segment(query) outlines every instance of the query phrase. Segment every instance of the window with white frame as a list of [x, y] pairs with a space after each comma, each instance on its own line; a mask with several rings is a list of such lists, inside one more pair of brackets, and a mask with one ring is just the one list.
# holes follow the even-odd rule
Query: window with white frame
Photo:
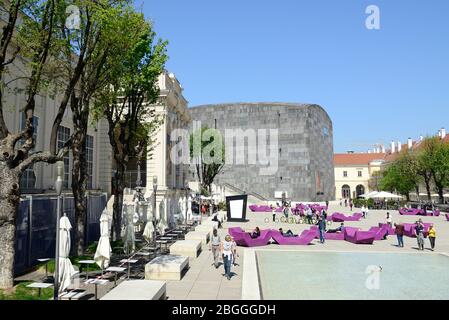
[[[22, 174], [20, 184], [21, 190], [30, 190], [35, 188], [36, 178], [34, 171], [34, 165], [30, 165]], [[33, 115], [33, 137], [35, 145], [37, 144], [38, 129], [39, 123], [39, 118]], [[20, 123], [19, 130], [22, 131], [26, 128], [26, 116], [24, 112], [20, 112]], [[20, 144], [24, 143], [23, 139]], [[34, 151], [34, 147], [30, 152]]]
[[[65, 144], [70, 138], [70, 128], [65, 127], [61, 125], [58, 129], [57, 138], [57, 143], [58, 151], [63, 148]], [[63, 186], [66, 190], [67, 189], [69, 188], [70, 166], [70, 158], [69, 153], [67, 153], [63, 160], [64, 162], [64, 177]]]
[[343, 177], [348, 177], [348, 172], [347, 171], [343, 171]]

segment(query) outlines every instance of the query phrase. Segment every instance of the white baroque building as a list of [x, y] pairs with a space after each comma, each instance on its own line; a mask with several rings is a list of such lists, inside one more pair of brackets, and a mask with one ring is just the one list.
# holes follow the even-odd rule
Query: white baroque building
[[[186, 196], [187, 181], [189, 172], [189, 165], [184, 163], [178, 164], [172, 161], [171, 152], [176, 142], [171, 142], [171, 135], [174, 129], [183, 129], [187, 130], [191, 121], [191, 117], [188, 108], [188, 103], [183, 96], [183, 88], [173, 73], [164, 72], [160, 75], [158, 83], [160, 90], [160, 97], [158, 103], [154, 105], [155, 112], [163, 117], [163, 123], [158, 131], [155, 143], [155, 148], [151, 158], [147, 160], [146, 173], [146, 198], [152, 196], [153, 177], [157, 176], [157, 182], [158, 186], [156, 196], [156, 215], [161, 218], [167, 223], [170, 221], [172, 216], [181, 212], [181, 207], [179, 199]], [[182, 156], [182, 154], [176, 154], [175, 157]]]

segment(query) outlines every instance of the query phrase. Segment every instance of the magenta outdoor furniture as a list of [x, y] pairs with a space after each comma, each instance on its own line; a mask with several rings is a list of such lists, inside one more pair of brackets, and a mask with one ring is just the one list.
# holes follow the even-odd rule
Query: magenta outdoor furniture
[[[332, 233], [326, 232], [325, 235], [325, 240], [330, 240], [341, 241], [345, 240], [345, 234], [344, 232]], [[315, 232], [315, 238], [318, 239], [319, 239], [319, 230], [317, 226], [312, 226], [310, 229], [310, 230]]]
[[308, 245], [315, 239], [316, 233], [316, 232], [309, 230], [305, 230], [300, 236], [296, 237], [284, 237], [279, 231], [275, 231], [273, 230], [271, 235], [273, 239], [277, 244], [282, 245]]
[[271, 207], [266, 205], [259, 205], [261, 206], [255, 205], [250, 205], [249, 208], [252, 212], [272, 212]]
[[375, 234], [374, 232], [366, 231], [361, 231], [357, 228], [346, 227], [345, 230], [345, 240], [352, 243], [357, 244], [373, 244], [375, 239]]
[[[404, 229], [404, 236], [410, 237], [412, 238], [416, 238], [416, 234], [415, 230], [416, 224], [403, 223]], [[427, 237], [428, 233], [431, 223], [423, 223], [424, 229], [424, 236]]]
[[229, 228], [228, 230], [228, 234], [233, 237], [235, 238], [235, 237], [239, 235], [237, 234], [244, 233], [245, 233], [245, 229], [244, 231], [241, 227], [232, 227], [234, 228]]
[[234, 240], [238, 246], [248, 247], [252, 247], [265, 246], [270, 242], [272, 235], [271, 237], [272, 230], [261, 230], [260, 236], [256, 238], [251, 238], [250, 234], [246, 232], [242, 232], [234, 231], [234, 235], [233, 236]]
[[421, 209], [417, 209], [409, 208], [411, 209], [405, 208], [401, 208], [399, 211], [400, 215], [408, 215], [412, 216], [417, 215], [424, 215], [424, 211]]
[[389, 233], [388, 226], [386, 227], [372, 227], [367, 231], [369, 232], [373, 232], [376, 241], [383, 240], [389, 235]]
[[397, 234], [395, 232], [395, 228], [391, 227], [387, 224], [383, 223], [379, 223], [379, 227], [381, 228], [385, 228], [388, 229], [388, 235], [393, 235]]
[[333, 222], [339, 222], [356, 221], [360, 221], [363, 216], [363, 214], [361, 213], [356, 213], [352, 216], [346, 216], [343, 214], [339, 213], [335, 213], [331, 215], [330, 218]]
[[445, 216], [447, 221], [449, 221], [449, 214], [446, 214]]

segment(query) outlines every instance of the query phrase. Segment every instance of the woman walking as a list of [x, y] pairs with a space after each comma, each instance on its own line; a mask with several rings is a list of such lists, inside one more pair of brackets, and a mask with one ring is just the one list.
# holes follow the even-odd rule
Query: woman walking
[[235, 248], [235, 244], [232, 240], [231, 236], [227, 234], [224, 240], [221, 244], [220, 249], [223, 259], [225, 274], [225, 275], [229, 281], [231, 278], [231, 268], [234, 258]]
[[429, 229], [428, 234], [429, 239], [431, 246], [431, 250], [434, 251], [435, 245], [436, 235], [436, 231], [433, 224], [432, 224]]

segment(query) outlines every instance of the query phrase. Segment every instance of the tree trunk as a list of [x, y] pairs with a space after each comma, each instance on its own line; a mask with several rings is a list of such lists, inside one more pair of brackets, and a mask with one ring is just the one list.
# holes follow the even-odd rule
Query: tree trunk
[[114, 195], [113, 214], [112, 235], [112, 239], [121, 240], [122, 211], [123, 207], [124, 178], [125, 174], [125, 165], [121, 162], [117, 161], [117, 167], [116, 174], [114, 178]]
[[1, 161], [0, 164], [0, 179], [2, 182], [0, 185], [0, 289], [8, 289], [14, 287], [14, 269], [15, 241], [16, 219], [16, 214], [20, 201], [20, 191], [19, 189], [20, 177], [15, 171], [11, 170], [5, 162]]
[[86, 136], [79, 127], [74, 130], [78, 131], [73, 141], [72, 150], [73, 157], [72, 180], [72, 190], [74, 198], [75, 208], [75, 224], [74, 228], [75, 232], [75, 238], [74, 247], [78, 256], [83, 255], [85, 247], [85, 237], [87, 209], [87, 186], [86, 141]]
[[431, 178], [425, 174], [424, 177], [424, 181], [426, 186], [426, 190], [428, 198], [428, 202], [429, 201], [433, 200], [431, 198], [431, 191], [430, 182]]

